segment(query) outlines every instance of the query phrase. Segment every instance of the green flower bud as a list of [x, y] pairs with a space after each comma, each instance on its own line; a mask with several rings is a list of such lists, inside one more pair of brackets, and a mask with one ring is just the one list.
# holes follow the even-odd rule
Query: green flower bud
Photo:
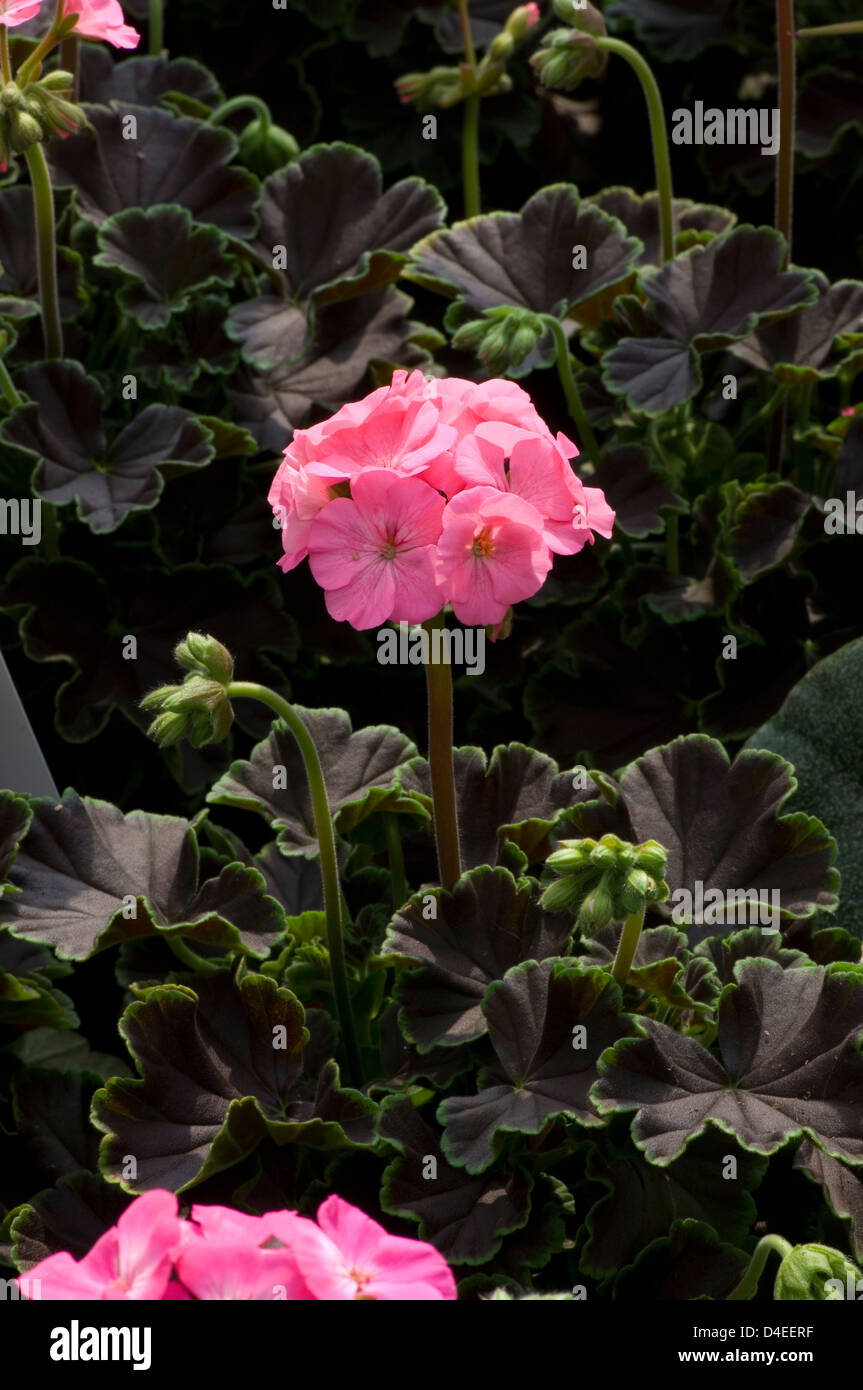
[[[862, 1278], [860, 1269], [837, 1250], [820, 1244], [809, 1244], [794, 1247], [782, 1262], [777, 1273], [774, 1289], [774, 1300], [832, 1301], [845, 1298], [849, 1285], [855, 1298], [857, 1281]], [[838, 1281], [828, 1287], [828, 1281]]]
[[515, 39], [511, 33], [504, 29], [493, 38], [488, 48], [486, 55], [487, 59], [492, 62], [505, 62], [515, 49]]
[[604, 876], [593, 895], [585, 899], [579, 915], [579, 926], [584, 930], [600, 930], [615, 919], [615, 906], [614, 897]]
[[216, 639], [210, 635], [198, 632], [189, 632], [183, 640], [176, 646], [174, 653], [175, 660], [186, 670], [207, 677], [226, 686], [233, 678], [234, 668], [233, 659], [227, 649]]
[[21, 88], [14, 82], [8, 82], [0, 90], [0, 107], [5, 111], [23, 108], [24, 104], [24, 97]]
[[646, 900], [653, 882], [643, 870], [633, 868], [627, 876], [619, 894], [619, 902], [628, 915], [639, 910]]
[[21, 153], [33, 145], [44, 141], [45, 135], [41, 124], [35, 117], [25, 110], [15, 110], [9, 118], [8, 133], [8, 142], [12, 152]]
[[539, 6], [535, 3], [529, 3], [520, 6], [511, 12], [506, 21], [505, 29], [517, 43], [526, 38], [531, 28], [539, 21], [540, 15]]
[[288, 131], [272, 122], [265, 124], [260, 118], [256, 118], [247, 125], [239, 136], [239, 154], [242, 162], [260, 176], [264, 177], [284, 167], [298, 157], [300, 150], [298, 143]]
[[568, 873], [582, 868], [587, 862], [595, 842], [589, 839], [561, 841], [558, 849], [549, 854], [546, 860], [547, 866], [560, 873]]
[[472, 350], [478, 347], [487, 331], [487, 323], [480, 320], [474, 320], [464, 324], [453, 333], [451, 346], [460, 351]]
[[572, 0], [554, 0], [553, 8], [556, 15], [563, 21], [577, 30], [583, 30], [598, 37], [607, 35], [607, 30], [602, 13], [590, 2], [577, 4]]
[[634, 862], [648, 873], [655, 877], [660, 878], [664, 876], [667, 864], [667, 853], [664, 847], [656, 841], [651, 840], [635, 846], [636, 856]]
[[546, 37], [545, 46], [536, 53], [531, 61], [537, 72], [540, 82], [547, 87], [567, 91], [575, 89], [585, 78], [601, 76], [607, 66], [608, 54], [597, 47], [597, 39], [604, 36], [606, 31], [602, 15], [590, 4], [584, 10], [571, 7], [573, 29], [555, 31]]

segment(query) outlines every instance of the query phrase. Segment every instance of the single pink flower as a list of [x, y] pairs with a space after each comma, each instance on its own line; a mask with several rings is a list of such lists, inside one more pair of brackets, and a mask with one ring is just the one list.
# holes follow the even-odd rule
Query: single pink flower
[[278, 1234], [289, 1246], [312, 1294], [318, 1300], [368, 1300], [391, 1301], [456, 1300], [455, 1279], [442, 1255], [425, 1241], [389, 1235], [381, 1224], [333, 1194], [317, 1210], [317, 1223], [305, 1218], [296, 1218]]
[[135, 49], [140, 41], [140, 34], [133, 28], [125, 24], [123, 12], [119, 0], [63, 0], [63, 17], [75, 14], [79, 16], [74, 34], [87, 38], [104, 40], [121, 49]]
[[554, 440], [547, 434], [540, 435], [509, 425], [490, 423], [478, 425], [473, 433], [463, 440], [456, 451], [456, 469], [469, 486], [488, 485], [518, 496], [533, 506], [542, 518], [544, 543], [555, 553], [575, 554], [594, 539], [591, 527], [610, 536], [615, 514], [608, 506], [600, 489], [590, 489], [591, 499], [568, 461], [577, 449], [562, 433]]
[[81, 1260], [77, 1261], [66, 1251], [45, 1258], [18, 1281], [41, 1279], [41, 1298], [47, 1300], [130, 1301], [162, 1300], [171, 1276], [174, 1256], [183, 1241], [183, 1224], [177, 1216], [178, 1204], [175, 1194], [164, 1190], [154, 1190], [137, 1198], [120, 1217], [116, 1225], [104, 1234]]
[[259, 1301], [276, 1300], [298, 1301], [312, 1298], [292, 1252], [282, 1244], [266, 1246], [280, 1237], [275, 1232], [290, 1230], [292, 1221], [301, 1220], [289, 1212], [275, 1213], [271, 1216], [257, 1217], [225, 1207], [195, 1205], [192, 1210], [185, 1241], [175, 1257], [176, 1270], [181, 1286], [197, 1299], [202, 1301], [233, 1300]]
[[437, 547], [436, 566], [439, 587], [445, 599], [451, 602], [458, 621], [466, 625], [495, 625], [500, 623], [511, 605], [538, 592], [552, 564], [551, 555], [543, 536], [543, 518], [534, 506], [519, 497], [490, 486], [469, 487], [450, 500], [444, 512], [442, 533]]
[[434, 401], [395, 392], [380, 400], [372, 411], [359, 422], [329, 431], [316, 450], [317, 457], [308, 463], [309, 471], [324, 478], [344, 481], [370, 469], [388, 469], [404, 477], [422, 474], [441, 457], [448, 454], [456, 440], [456, 430], [441, 422], [439, 409]]
[[306, 465], [297, 465], [287, 457], [288, 453], [277, 471], [268, 494], [268, 499], [281, 530], [284, 553], [278, 564], [285, 573], [296, 567], [308, 555], [308, 537], [312, 522], [318, 514], [336, 495], [327, 481], [311, 473]]
[[427, 483], [415, 477], [401, 477], [390, 471], [377, 469], [357, 474], [352, 481], [352, 498], [337, 498], [315, 516], [308, 535], [309, 559], [313, 576], [324, 590], [328, 612], [337, 620], [347, 621], [357, 629], [377, 627], [389, 620], [419, 623], [435, 615], [442, 606], [435, 582], [435, 545], [440, 535], [444, 501]]
[[15, 27], [35, 17], [39, 13], [41, 0], [0, 0], [0, 25]]

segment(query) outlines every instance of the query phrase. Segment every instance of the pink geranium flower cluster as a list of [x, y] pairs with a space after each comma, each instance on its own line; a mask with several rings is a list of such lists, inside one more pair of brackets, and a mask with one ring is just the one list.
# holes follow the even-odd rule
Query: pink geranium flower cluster
[[[62, 13], [64, 18], [76, 13], [79, 19], [73, 33], [82, 37], [108, 41], [117, 48], [134, 49], [140, 41], [140, 36], [134, 28], [125, 24], [123, 12], [119, 0], [64, 0]], [[39, 13], [42, 0], [0, 0], [0, 25], [15, 27], [32, 19]]]
[[282, 533], [284, 555], [278, 564], [287, 572], [308, 556], [312, 574], [324, 590], [329, 614], [362, 630], [390, 622], [423, 623], [450, 603], [458, 620], [467, 625], [499, 625], [512, 605], [538, 592], [556, 554], [575, 554], [597, 534], [610, 538], [615, 515], [600, 489], [584, 487], [570, 465], [579, 450], [563, 433], [553, 436], [522, 387], [509, 380], [426, 379], [421, 372], [395, 371], [392, 383], [341, 409], [325, 423], [296, 431], [267, 495]]
[[285, 1209], [258, 1217], [220, 1206], [193, 1206], [189, 1220], [180, 1219], [176, 1195], [156, 1189], [136, 1199], [82, 1260], [77, 1261], [67, 1252], [50, 1255], [17, 1280], [23, 1294], [47, 1300], [136, 1301], [193, 1300], [370, 1300], [387, 1301], [456, 1299], [455, 1280], [441, 1254], [426, 1242], [389, 1235], [378, 1223], [334, 1194], [322, 1203], [315, 1222]]

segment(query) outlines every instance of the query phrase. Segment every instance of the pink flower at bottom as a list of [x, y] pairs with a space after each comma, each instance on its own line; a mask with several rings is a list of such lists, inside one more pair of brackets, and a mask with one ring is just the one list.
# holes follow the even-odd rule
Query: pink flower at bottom
[[140, 34], [132, 27], [125, 24], [123, 12], [119, 0], [64, 0], [63, 7], [64, 18], [76, 13], [79, 17], [73, 33], [82, 37], [105, 40], [120, 49], [135, 49], [140, 42]]
[[460, 492], [446, 505], [436, 561], [439, 589], [451, 604], [458, 621], [466, 625], [496, 625], [501, 623], [510, 606], [538, 592], [553, 562], [543, 535], [543, 518], [534, 506], [513, 494], [488, 486], [476, 486]]
[[9, 27], [16, 27], [35, 17], [39, 13], [41, 0], [0, 0], [0, 25], [5, 25]]
[[325, 592], [326, 605], [333, 619], [347, 621], [357, 629], [378, 627], [389, 620], [420, 623], [435, 615], [443, 607], [435, 582], [435, 546], [440, 534], [445, 501], [428, 485], [416, 477], [402, 477], [388, 470], [369, 470], [353, 478], [351, 498], [335, 498], [316, 516], [310, 528], [308, 542], [310, 569]]
[[69, 1252], [56, 1253], [41, 1261], [22, 1278], [26, 1281], [40, 1280], [42, 1300], [108, 1301], [125, 1300], [145, 1301], [160, 1300], [164, 1297], [172, 1271], [174, 1255], [183, 1242], [183, 1224], [177, 1216], [178, 1204], [174, 1194], [164, 1190], [155, 1190], [138, 1197], [80, 1261], [76, 1261]]
[[415, 1239], [392, 1236], [380, 1224], [333, 1194], [318, 1209], [316, 1221], [294, 1217], [279, 1236], [290, 1248], [313, 1297], [319, 1300], [368, 1300], [391, 1301], [456, 1300], [455, 1279], [442, 1255], [428, 1243]]

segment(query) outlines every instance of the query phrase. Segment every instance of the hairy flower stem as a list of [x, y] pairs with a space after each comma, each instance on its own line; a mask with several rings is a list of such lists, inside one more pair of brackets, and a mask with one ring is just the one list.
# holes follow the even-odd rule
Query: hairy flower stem
[[392, 882], [392, 898], [394, 911], [398, 910], [408, 899], [409, 891], [406, 878], [402, 843], [398, 816], [390, 812], [384, 812], [383, 822]]
[[163, 0], [149, 0], [148, 51], [150, 56], [159, 56], [162, 51], [164, 41], [163, 10]]
[[586, 413], [583, 407], [573, 371], [569, 347], [562, 325], [558, 319], [550, 315], [543, 315], [543, 319], [554, 336], [557, 352], [557, 364], [560, 381], [566, 398], [569, 412], [575, 424], [579, 435], [579, 443], [583, 445], [594, 467], [598, 467], [600, 462], [600, 450]]
[[345, 961], [339, 876], [335, 836], [322, 769], [316, 747], [307, 728], [293, 707], [274, 691], [255, 682], [230, 682], [225, 691], [229, 700], [245, 697], [258, 700], [266, 705], [287, 725], [298, 744], [308, 780], [319, 847], [331, 975], [346, 1061], [346, 1072], [349, 1084], [359, 1084], [362, 1075], [360, 1058]]
[[[779, 79], [780, 143], [777, 161], [775, 211], [775, 226], [785, 239], [786, 247], [781, 269], [787, 269], [791, 260], [793, 203], [796, 84], [796, 45], [794, 27], [794, 0], [776, 0], [777, 48]], [[784, 449], [787, 407], [783, 400], [773, 419], [768, 455], [768, 471], [780, 474]]]
[[215, 961], [206, 959], [187, 946], [180, 937], [166, 933], [164, 937], [169, 947], [178, 960], [199, 974], [211, 976], [221, 973], [222, 967]]
[[8, 83], [12, 81], [12, 75], [9, 44], [8, 29], [5, 24], [0, 27], [0, 63], [2, 63], [2, 74], [4, 83]]
[[53, 194], [47, 166], [41, 144], [36, 143], [28, 147], [25, 153], [32, 183], [37, 251], [38, 283], [46, 355], [50, 358], [61, 358], [63, 354], [63, 338], [59, 307], [56, 261], [56, 239]]
[[612, 969], [612, 978], [622, 987], [626, 983], [644, 923], [646, 907], [642, 908], [629, 915], [625, 920]]
[[266, 130], [272, 123], [272, 117], [269, 107], [259, 97], [249, 94], [244, 94], [229, 99], [216, 108], [209, 117], [209, 124], [216, 125], [223, 123], [226, 117], [238, 110], [249, 109], [254, 111]]
[[746, 1271], [741, 1281], [727, 1297], [727, 1302], [752, 1299], [757, 1291], [758, 1284], [770, 1253], [775, 1250], [783, 1260], [790, 1254], [793, 1248], [789, 1242], [777, 1235], [766, 1235], [760, 1240], [753, 1253]]
[[667, 130], [660, 89], [651, 68], [639, 52], [629, 44], [619, 39], [603, 36], [595, 40], [595, 48], [617, 54], [627, 60], [639, 78], [648, 108], [660, 213], [661, 255], [663, 262], [671, 259], [674, 253], [674, 228], [671, 166]]
[[[462, 140], [462, 165], [464, 210], [466, 219], [478, 215], [480, 211], [479, 153], [478, 131], [479, 127], [480, 97], [478, 93], [467, 98], [464, 106]], [[465, 61], [475, 76], [476, 70], [476, 55], [472, 34], [467, 0], [457, 0], [465, 54]]]
[[[453, 691], [450, 665], [446, 662], [436, 663], [430, 661], [426, 666], [429, 730], [429, 753], [435, 834], [441, 884], [444, 889], [451, 892], [461, 874], [461, 863], [453, 756]], [[445, 626], [444, 612], [422, 624], [429, 637], [429, 651], [434, 651], [433, 632]]]
[[58, 30], [63, 18], [63, 0], [57, 0], [54, 17], [50, 27], [35, 49], [25, 60], [19, 69], [15, 79], [19, 87], [23, 87], [30, 81], [38, 78], [42, 60], [56, 45], [58, 41]]

